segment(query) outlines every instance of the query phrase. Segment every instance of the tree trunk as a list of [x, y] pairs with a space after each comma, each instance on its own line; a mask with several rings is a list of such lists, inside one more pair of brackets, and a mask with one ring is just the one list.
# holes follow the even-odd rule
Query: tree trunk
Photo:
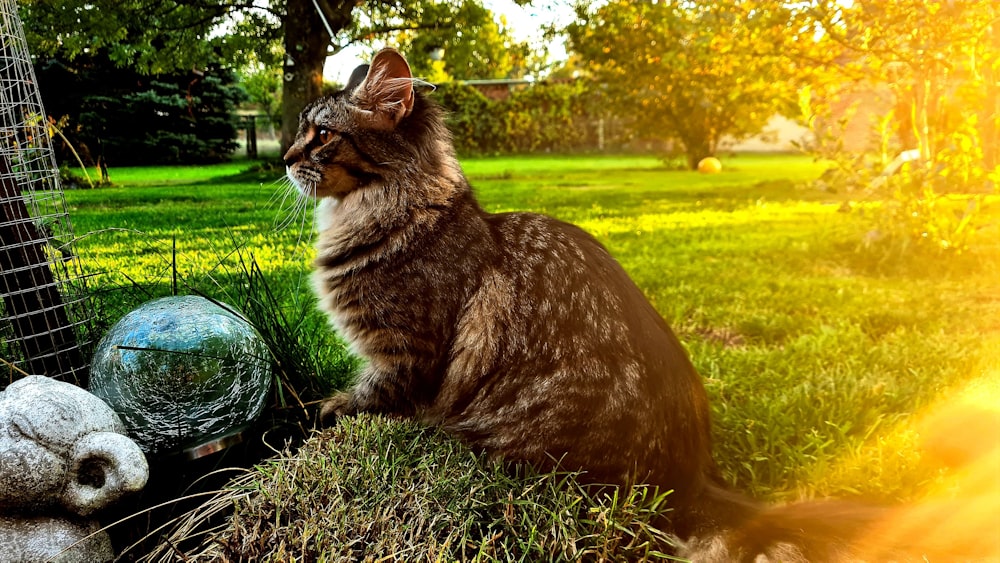
[[321, 95], [323, 82], [323, 69], [331, 39], [327, 24], [334, 34], [350, 26], [352, 11], [360, 0], [322, 0], [318, 2], [322, 15], [317, 10], [313, 0], [288, 0], [286, 16], [284, 22], [284, 36], [285, 60], [283, 68], [281, 147], [282, 155], [291, 146], [298, 128], [298, 115], [304, 106]]
[[[50, 268], [59, 258], [46, 256], [45, 248], [49, 240], [38, 228], [28, 210], [19, 186], [15, 182], [6, 156], [0, 156], [0, 287], [3, 291], [2, 301], [4, 317], [12, 323], [14, 340], [24, 360], [24, 367], [28, 374], [43, 375], [63, 379], [86, 388], [88, 366], [80, 350], [66, 307], [59, 294], [59, 283]], [[9, 377], [0, 382], [5, 385], [15, 378]]]
[[[985, 102], [979, 116], [979, 127], [984, 159], [984, 168], [989, 171], [1000, 164], [1000, 76], [995, 71], [994, 61], [988, 59], [979, 71], [983, 77], [983, 87], [985, 91]], [[986, 32], [994, 53], [1000, 53], [1000, 21], [994, 20]]]
[[685, 150], [685, 155], [687, 159], [687, 163], [690, 170], [697, 170], [699, 162], [705, 158], [714, 155], [714, 150], [713, 143], [707, 139], [703, 138], [686, 138], [681, 140]]

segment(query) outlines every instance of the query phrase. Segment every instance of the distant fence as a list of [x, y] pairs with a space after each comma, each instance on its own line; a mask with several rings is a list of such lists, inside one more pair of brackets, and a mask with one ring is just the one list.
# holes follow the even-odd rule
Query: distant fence
[[279, 151], [279, 137], [277, 126], [268, 115], [253, 110], [249, 111], [238, 111], [239, 121], [239, 140], [241, 148], [251, 160], [259, 158], [261, 152], [271, 153]]

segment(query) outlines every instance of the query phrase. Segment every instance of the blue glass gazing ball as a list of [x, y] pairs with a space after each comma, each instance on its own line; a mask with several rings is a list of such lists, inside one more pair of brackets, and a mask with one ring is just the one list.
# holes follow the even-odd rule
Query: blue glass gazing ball
[[92, 362], [89, 391], [109, 404], [121, 417], [131, 437], [148, 454], [163, 454], [191, 450], [241, 432], [261, 414], [267, 400], [271, 378], [271, 357], [263, 338], [246, 319], [230, 307], [199, 296], [173, 296], [150, 301], [127, 314], [114, 325], [99, 343]]

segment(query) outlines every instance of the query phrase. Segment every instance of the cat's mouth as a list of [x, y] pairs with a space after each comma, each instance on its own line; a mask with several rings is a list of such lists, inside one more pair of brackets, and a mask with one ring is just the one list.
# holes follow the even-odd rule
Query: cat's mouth
[[322, 174], [318, 170], [314, 170], [307, 167], [300, 166], [296, 164], [286, 166], [286, 176], [298, 190], [302, 195], [312, 196], [316, 196], [316, 187], [322, 180]]
[[358, 181], [345, 171], [339, 170], [337, 166], [330, 166], [328, 170], [320, 170], [301, 163], [296, 163], [286, 166], [286, 175], [303, 196], [319, 199], [327, 197], [343, 197], [357, 186]]

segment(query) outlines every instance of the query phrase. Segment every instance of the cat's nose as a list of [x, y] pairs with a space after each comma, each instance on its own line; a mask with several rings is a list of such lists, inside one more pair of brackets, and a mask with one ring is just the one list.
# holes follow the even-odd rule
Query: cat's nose
[[286, 167], [290, 167], [297, 159], [298, 153], [297, 149], [293, 146], [287, 150], [283, 157], [283, 161]]

